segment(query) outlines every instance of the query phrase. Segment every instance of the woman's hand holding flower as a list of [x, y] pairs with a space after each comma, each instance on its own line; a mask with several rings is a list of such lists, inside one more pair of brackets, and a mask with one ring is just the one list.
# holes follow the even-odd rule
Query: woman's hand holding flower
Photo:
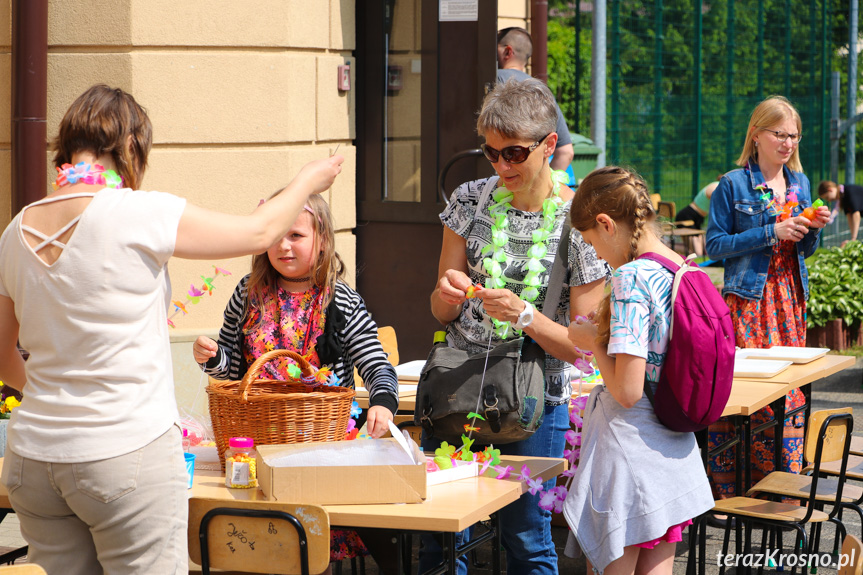
[[467, 289], [472, 285], [468, 276], [463, 272], [453, 269], [449, 269], [441, 276], [436, 287], [436, 292], [438, 296], [444, 303], [455, 306], [463, 304], [466, 300]]

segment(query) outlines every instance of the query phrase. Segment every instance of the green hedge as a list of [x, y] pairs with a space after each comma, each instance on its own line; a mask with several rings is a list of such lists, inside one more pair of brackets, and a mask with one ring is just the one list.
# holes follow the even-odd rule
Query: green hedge
[[818, 250], [806, 263], [809, 273], [809, 282], [810, 296], [807, 308], [807, 323], [811, 326], [823, 326], [830, 320], [843, 319], [846, 325], [851, 326], [863, 322], [863, 242], [851, 241], [843, 248], [836, 247]]

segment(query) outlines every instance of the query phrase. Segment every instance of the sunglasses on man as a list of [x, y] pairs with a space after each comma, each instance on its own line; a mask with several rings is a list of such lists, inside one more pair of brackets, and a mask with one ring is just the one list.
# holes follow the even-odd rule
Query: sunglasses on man
[[482, 144], [481, 148], [486, 158], [492, 163], [497, 163], [501, 156], [507, 163], [514, 164], [519, 164], [525, 162], [529, 156], [551, 133], [545, 136], [531, 145], [527, 147], [515, 145], [506, 147], [501, 150], [498, 150], [486, 144]]

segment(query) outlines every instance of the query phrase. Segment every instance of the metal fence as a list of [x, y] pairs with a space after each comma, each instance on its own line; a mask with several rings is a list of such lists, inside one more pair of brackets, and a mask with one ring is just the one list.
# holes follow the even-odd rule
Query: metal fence
[[[829, 79], [837, 49], [837, 14], [842, 0], [719, 0], [712, 2], [685, 0], [608, 0], [608, 105], [607, 162], [627, 165], [641, 173], [652, 190], [681, 208], [706, 184], [733, 168], [742, 148], [751, 111], [765, 97], [776, 94], [789, 98], [801, 114], [804, 137], [800, 144], [801, 162], [815, 192], [818, 183], [829, 176]], [[590, 3], [577, 1], [573, 18], [579, 35], [590, 35]], [[581, 93], [573, 123], [578, 131], [589, 134], [587, 98]], [[838, 223], [825, 231], [825, 244], [834, 245], [847, 236], [847, 227], [841, 214]], [[590, 74], [590, 54], [577, 48], [580, 74]], [[580, 76], [575, 85], [584, 85]]]

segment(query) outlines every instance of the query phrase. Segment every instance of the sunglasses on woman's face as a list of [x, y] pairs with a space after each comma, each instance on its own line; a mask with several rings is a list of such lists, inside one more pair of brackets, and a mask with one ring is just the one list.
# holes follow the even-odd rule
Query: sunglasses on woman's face
[[501, 150], [498, 150], [486, 144], [482, 144], [481, 148], [486, 158], [493, 164], [498, 162], [501, 156], [508, 163], [513, 164], [517, 164], [525, 162], [529, 156], [550, 134], [548, 134], [528, 147], [515, 145], [506, 147]]

